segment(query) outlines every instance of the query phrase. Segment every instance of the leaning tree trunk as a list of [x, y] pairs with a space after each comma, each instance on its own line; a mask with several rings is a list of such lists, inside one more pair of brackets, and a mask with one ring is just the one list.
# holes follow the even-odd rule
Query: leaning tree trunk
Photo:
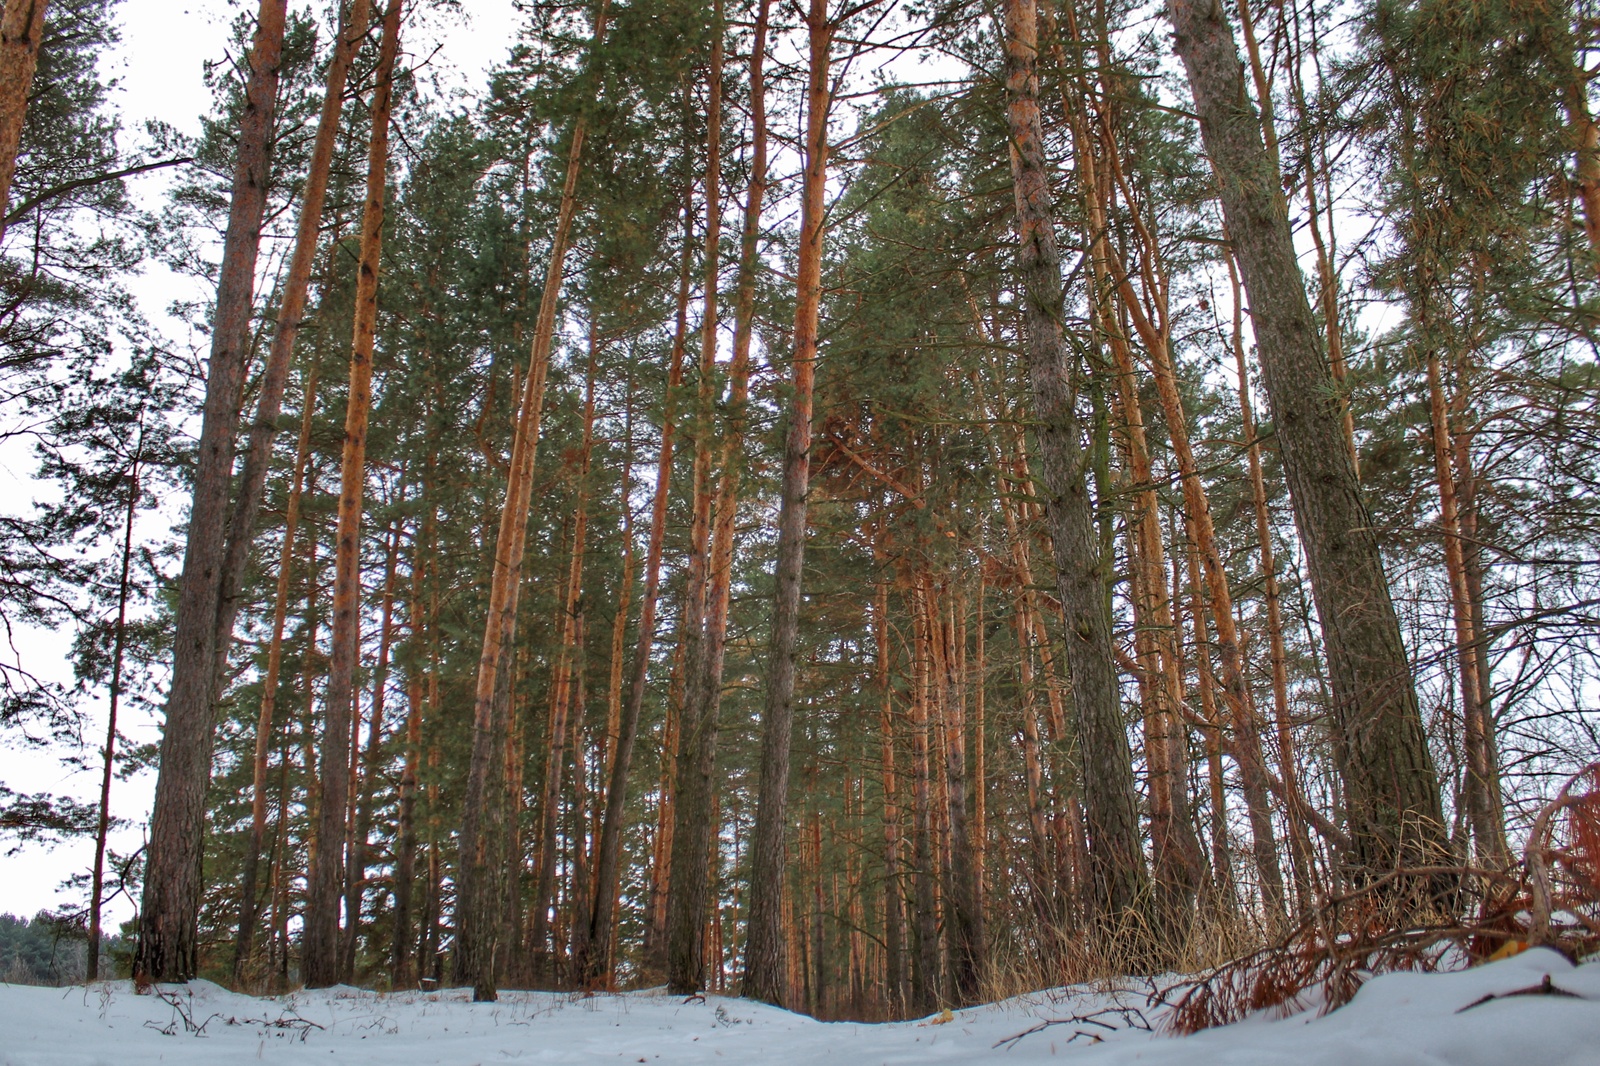
[[370, 0], [351, 0], [349, 7], [342, 10], [340, 26], [328, 68], [319, 122], [303, 193], [294, 246], [283, 287], [272, 343], [258, 386], [258, 396], [239, 479], [239, 488], [229, 520], [219, 596], [214, 674], [210, 681], [211, 700], [216, 701], [226, 670], [226, 659], [239, 607], [239, 588], [244, 577], [279, 423], [279, 415], [297, 336], [305, 314], [308, 288], [321, 232], [322, 216], [337, 139], [348, 72], [356, 52], [367, 33], [371, 7]]
[[795, 671], [810, 462], [812, 400], [817, 344], [824, 228], [824, 199], [827, 170], [830, 48], [834, 27], [828, 20], [826, 0], [811, 0], [808, 19], [810, 57], [791, 403], [784, 452], [776, 567], [776, 590], [768, 654], [768, 682], [764, 707], [758, 801], [751, 850], [752, 860], [743, 995], [782, 1006], [787, 997], [786, 956], [783, 932], [783, 897], [790, 743], [792, 733]]
[[1263, 143], [1260, 122], [1248, 98], [1233, 32], [1217, 0], [1168, 0], [1176, 48], [1186, 67], [1205, 147], [1217, 181], [1228, 233], [1242, 274], [1296, 522], [1304, 548], [1328, 659], [1337, 759], [1345, 781], [1353, 866], [1368, 872], [1424, 864], [1449, 853], [1439, 789], [1374, 527], [1343, 432], [1339, 395], [1317, 333], [1296, 256], [1279, 170]]
[[[557, 220], [514, 433], [507, 494], [496, 539], [488, 609], [474, 697], [473, 739], [459, 844], [456, 971], [458, 981], [473, 983], [476, 1000], [496, 1000], [495, 974], [502, 909], [490, 882], [497, 870], [494, 841], [503, 830], [503, 818], [485, 804], [495, 790], [490, 775], [504, 768], [504, 753], [499, 750], [495, 725], [496, 694], [509, 667], [503, 660], [514, 643], [518, 599], [542, 409], [571, 223], [577, 207], [577, 189], [587, 125], [581, 113], [573, 124]], [[599, 0], [590, 59], [604, 40], [607, 4]]]
[[1005, 6], [1007, 111], [1018, 230], [1018, 272], [1024, 292], [1022, 314], [1029, 374], [1036, 411], [1046, 517], [1054, 551], [1057, 588], [1065, 618], [1067, 667], [1073, 690], [1096, 905], [1103, 920], [1115, 922], [1132, 917], [1142, 905], [1149, 877], [1140, 840], [1131, 754], [1122, 718], [1109, 618], [1106, 611], [1100, 547], [1084, 474], [1088, 464], [1074, 407], [1073, 367], [1062, 325], [1064, 294], [1044, 152], [1035, 63], [1037, 48], [1035, 0], [1008, 0]]
[[261, 0], [252, 48], [212, 330], [212, 339], [184, 563], [179, 581], [173, 649], [173, 671], [166, 705], [134, 964], [137, 981], [189, 980], [198, 970], [198, 921], [202, 884], [202, 836], [214, 738], [213, 675], [219, 639], [217, 620], [237, 428], [249, 348], [256, 266], [269, 178], [269, 153], [288, 0]]
[[0, 18], [0, 238], [4, 235], [4, 219], [9, 213], [9, 197], [26, 114], [26, 108], [36, 67], [39, 46], [43, 35], [46, 0], [7, 0]]
[[350, 773], [350, 723], [355, 698], [354, 681], [359, 652], [360, 544], [367, 436], [387, 172], [389, 127], [403, 0], [388, 0], [373, 93], [366, 193], [358, 268], [349, 388], [341, 463], [330, 662], [323, 723], [321, 799], [316, 847], [310, 860], [301, 974], [308, 988], [326, 987], [340, 981], [339, 912], [345, 872], [344, 857]]

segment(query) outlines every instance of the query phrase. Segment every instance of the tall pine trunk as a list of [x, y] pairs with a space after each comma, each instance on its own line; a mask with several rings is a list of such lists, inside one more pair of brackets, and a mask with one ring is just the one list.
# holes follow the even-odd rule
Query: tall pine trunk
[[137, 981], [186, 981], [198, 972], [198, 922], [202, 885], [202, 837], [214, 739], [213, 680], [220, 636], [216, 627], [222, 583], [235, 440], [249, 353], [255, 274], [269, 180], [269, 156], [286, 14], [286, 0], [262, 0], [248, 63], [249, 68], [217, 294], [185, 556], [178, 587], [172, 674], [166, 705], [133, 970]]
[[1036, 9], [1034, 0], [1007, 0], [1005, 7], [1005, 63], [1011, 164], [1019, 239], [1017, 271], [1023, 288], [1022, 315], [1026, 356], [1037, 421], [1046, 518], [1054, 551], [1056, 584], [1065, 618], [1067, 671], [1073, 691], [1096, 908], [1102, 919], [1113, 924], [1138, 912], [1148, 881], [1137, 814], [1131, 756], [1122, 718], [1099, 543], [1085, 477], [1089, 460], [1074, 405], [1074, 368], [1062, 325], [1063, 297], [1061, 262], [1056, 242], [1038, 99]]
[[[725, 623], [726, 604], [711, 605], [713, 567], [732, 561], [712, 558], [711, 472], [714, 384], [718, 321], [722, 94], [724, 33], [722, 1], [715, 0], [707, 103], [706, 218], [703, 311], [696, 414], [692, 536], [684, 624], [687, 644], [685, 699], [681, 716], [673, 813], [675, 821], [666, 907], [668, 989], [671, 994], [693, 994], [705, 986], [704, 931], [710, 907], [711, 855], [718, 828], [712, 817], [717, 725], [710, 688], [721, 684], [720, 666], [712, 676], [709, 613], [719, 611]], [[765, 48], [765, 3], [756, 24], [755, 56]], [[737, 508], [737, 496], [724, 502], [730, 511]], [[724, 578], [716, 592], [725, 596], [728, 586]], [[731, 523], [726, 550], [731, 554]], [[751, 61], [759, 77], [759, 58]]]
[[751, 851], [751, 882], [743, 990], [746, 996], [782, 1006], [787, 998], [783, 906], [790, 744], [793, 726], [795, 672], [810, 465], [812, 401], [817, 344], [824, 228], [824, 200], [827, 168], [830, 53], [834, 26], [828, 21], [826, 0], [811, 0], [807, 20], [810, 53], [806, 111], [806, 126], [792, 380], [783, 462], [776, 565], [776, 588], [768, 654], [768, 677], [763, 714], [758, 800]]
[[1258, 117], [1248, 98], [1234, 35], [1218, 0], [1168, 0], [1177, 51], [1184, 62], [1232, 244], [1242, 274], [1297, 526], [1306, 555], [1330, 673], [1336, 757], [1344, 778], [1352, 852], [1347, 861], [1367, 873], [1432, 862], [1449, 853], [1439, 789], [1374, 527], [1344, 435], [1340, 397], [1316, 330], [1296, 256], [1279, 170], [1263, 143]]
[[317, 249], [349, 68], [367, 32], [371, 14], [370, 0], [350, 0], [349, 8], [342, 8], [340, 25], [328, 67], [323, 101], [303, 194], [294, 247], [283, 284], [272, 344], [260, 378], [255, 412], [250, 424], [238, 489], [228, 523], [216, 626], [217, 644], [211, 699], [216, 700], [225, 673], [227, 654], [239, 608], [239, 589], [244, 577], [278, 428], [281, 406], [298, 332], [304, 319], [308, 288]]
[[675, 400], [681, 386], [686, 345], [692, 247], [692, 183], [684, 188], [684, 243], [680, 269], [675, 327], [665, 394], [661, 442], [659, 447], [639, 628], [611, 762], [595, 870], [595, 889], [587, 922], [587, 933], [580, 937], [582, 952], [572, 960], [578, 980], [590, 987], [609, 984], [615, 909], [620, 889], [622, 838], [627, 812], [626, 797], [633, 753], [648, 680], [650, 660], [657, 632], [657, 612], [676, 427]]
[[310, 450], [310, 441], [317, 386], [317, 368], [313, 363], [304, 384], [300, 431], [287, 503], [274, 600], [274, 611], [257, 721], [252, 786], [252, 813], [250, 842], [244, 855], [238, 927], [236, 933], [232, 971], [235, 984], [242, 982], [253, 947], [258, 907], [256, 898], [259, 864], [266, 824], [266, 796], [265, 785], [272, 732], [275, 719], [296, 536]]
[[373, 92], [366, 191], [358, 266], [349, 386], [340, 472], [331, 648], [323, 724], [321, 797], [317, 842], [310, 861], [301, 973], [308, 988], [326, 987], [340, 981], [339, 914], [345, 875], [344, 850], [350, 777], [350, 728], [355, 699], [355, 675], [359, 656], [360, 544], [366, 469], [366, 452], [388, 162], [389, 129], [403, 0], [389, 0], [383, 23], [383, 34]]
[[[473, 984], [475, 1000], [496, 1000], [495, 974], [503, 909], [493, 880], [499, 875], [498, 844], [504, 832], [503, 781], [490, 780], [503, 773], [504, 754], [497, 739], [505, 729], [496, 725], [497, 695], [510, 668], [507, 653], [514, 644], [518, 601], [544, 395], [571, 225], [577, 206], [577, 187], [588, 120], [581, 113], [573, 123], [557, 220], [516, 421], [506, 498], [495, 542], [489, 603], [474, 695], [473, 739], [459, 842], [456, 966], [457, 981]], [[599, 0], [591, 48], [591, 66], [605, 36], [607, 0]]]
[[[582, 609], [582, 582], [587, 538], [589, 478], [596, 407], [596, 365], [599, 344], [596, 326], [591, 322], [579, 460], [577, 496], [568, 579], [561, 607], [560, 642], [552, 675], [547, 733], [547, 752], [538, 830], [534, 845], [536, 859], [534, 897], [529, 928], [530, 953], [537, 960], [549, 952], [549, 910], [554, 891], [557, 864], [556, 829], [565, 766], [568, 717], [572, 710], [572, 678], [581, 643], [578, 618]], [[581, 719], [582, 707], [575, 709]], [[581, 772], [581, 752], [577, 755]]]

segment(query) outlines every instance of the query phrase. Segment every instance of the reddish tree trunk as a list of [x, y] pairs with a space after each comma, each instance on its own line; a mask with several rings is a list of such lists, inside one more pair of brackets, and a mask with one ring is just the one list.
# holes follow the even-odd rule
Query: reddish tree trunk
[[389, 127], [403, 0], [388, 0], [373, 93], [366, 192], [357, 279], [350, 376], [341, 464], [330, 663], [325, 703], [322, 757], [323, 775], [317, 846], [311, 857], [301, 972], [308, 988], [326, 987], [340, 980], [339, 914], [345, 871], [343, 844], [348, 816], [345, 801], [349, 791], [350, 724], [355, 701], [355, 672], [359, 655], [360, 547], [378, 284], [387, 180]]

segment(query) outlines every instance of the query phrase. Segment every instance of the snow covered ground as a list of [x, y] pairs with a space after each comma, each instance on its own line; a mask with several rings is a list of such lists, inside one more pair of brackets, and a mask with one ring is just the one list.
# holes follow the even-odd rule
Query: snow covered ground
[[[1434, 975], [1394, 974], [1375, 978], [1349, 1005], [1324, 1017], [1261, 1018], [1183, 1038], [1158, 1035], [1162, 1008], [1150, 1009], [1144, 993], [1067, 989], [1021, 997], [931, 1020], [892, 1024], [824, 1023], [749, 1002], [717, 997], [693, 1002], [647, 993], [582, 998], [549, 993], [506, 993], [497, 1005], [472, 1005], [463, 992], [382, 995], [346, 988], [267, 999], [236, 995], [204, 981], [175, 991], [180, 1008], [157, 997], [135, 995], [126, 981], [63, 990], [0, 985], [0, 1063], [18, 1066], [269, 1063], [401, 1066], [531, 1063], [650, 1064], [714, 1063], [875, 1064], [952, 1063], [1215, 1064], [1292, 1064], [1296, 1066], [1600, 1066], [1600, 961], [1574, 967], [1554, 952], [1540, 950], [1466, 972]], [[1554, 988], [1576, 994], [1485, 998], [1540, 985], [1547, 974]]]

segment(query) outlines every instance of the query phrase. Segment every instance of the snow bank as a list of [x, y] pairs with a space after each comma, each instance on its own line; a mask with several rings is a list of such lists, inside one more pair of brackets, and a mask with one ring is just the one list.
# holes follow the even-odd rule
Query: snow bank
[[[1391, 974], [1370, 981], [1349, 1005], [1325, 1017], [1256, 1018], [1182, 1039], [1157, 1035], [1162, 1008], [1150, 1008], [1144, 990], [1059, 989], [916, 1022], [890, 1024], [824, 1023], [747, 1001], [717, 997], [689, 1002], [648, 993], [583, 998], [551, 993], [506, 993], [499, 1004], [472, 1005], [464, 992], [380, 995], [347, 987], [275, 998], [239, 996], [205, 982], [167, 990], [173, 1001], [134, 994], [126, 981], [63, 990], [0, 985], [0, 1062], [9, 1066], [133, 1066], [161, 1062], [179, 1066], [241, 1062], [399, 1066], [535, 1063], [650, 1064], [709, 1063], [874, 1064], [1080, 1062], [1086, 1064], [1292, 1064], [1296, 1066], [1600, 1066], [1600, 961], [1574, 967], [1556, 953], [1539, 950], [1474, 970], [1436, 975]], [[1552, 988], [1575, 994], [1506, 994], [1541, 985], [1548, 974]]]

